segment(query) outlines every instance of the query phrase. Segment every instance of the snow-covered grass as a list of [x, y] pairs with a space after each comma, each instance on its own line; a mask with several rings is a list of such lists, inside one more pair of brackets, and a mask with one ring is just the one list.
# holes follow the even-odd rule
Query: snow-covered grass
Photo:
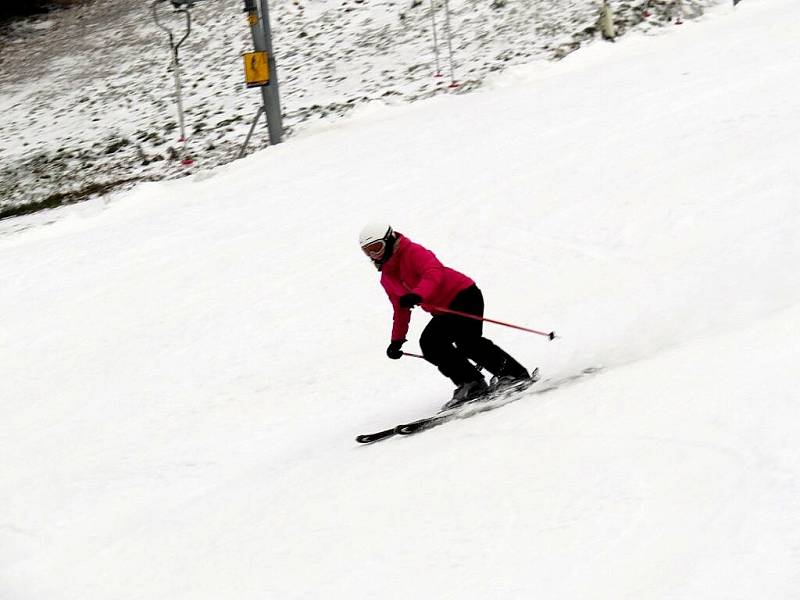
[[[190, 154], [196, 163], [188, 169], [177, 159], [181, 151], [167, 38], [152, 19], [152, 1], [102, 0], [23, 22], [0, 35], [0, 217], [85, 198], [125, 185], [128, 181], [172, 179], [235, 160], [261, 100], [257, 91], [244, 89], [240, 54], [253, 48], [240, 0], [203, 0], [194, 7], [192, 34], [180, 50]], [[436, 78], [429, 3], [399, 0], [275, 0], [270, 9], [285, 126], [289, 137], [317, 119], [340, 117], [365, 102], [380, 100], [387, 103], [409, 102], [437, 94], [469, 92], [490, 73], [532, 60], [561, 57], [599, 36], [597, 0], [529, 0], [500, 3], [489, 0], [454, 0], [451, 4], [455, 75], [462, 87], [451, 91], [442, 1], [437, 2], [441, 69], [448, 76]], [[676, 14], [676, 0], [641, 0], [613, 3], [618, 31], [657, 31]], [[180, 36], [186, 27], [183, 15], [171, 15], [169, 2], [159, 4], [160, 18]], [[682, 0], [686, 17], [697, 16], [714, 0]], [[262, 126], [254, 136], [252, 148], [266, 147], [268, 137]]]
[[[614, 45], [595, 45], [555, 63], [510, 69], [471, 94], [439, 97], [395, 107], [369, 103], [345, 118], [310, 126], [284, 144], [182, 180], [139, 185], [129, 192], [0, 224], [0, 322], [2, 423], [0, 427], [0, 597], [13, 600], [345, 598], [748, 599], [792, 599], [800, 584], [800, 460], [797, 355], [800, 336], [800, 219], [796, 149], [800, 131], [796, 0], [747, 0], [661, 37], [629, 36]], [[489, 336], [552, 380], [602, 366], [592, 377], [411, 438], [359, 448], [354, 435], [430, 413], [450, 392], [447, 381], [421, 360], [388, 361], [383, 354], [390, 330], [390, 306], [354, 239], [363, 222], [380, 216], [477, 280], [488, 300], [486, 315], [560, 333], [555, 342], [487, 326]], [[427, 318], [415, 313], [412, 332], [416, 337]]]

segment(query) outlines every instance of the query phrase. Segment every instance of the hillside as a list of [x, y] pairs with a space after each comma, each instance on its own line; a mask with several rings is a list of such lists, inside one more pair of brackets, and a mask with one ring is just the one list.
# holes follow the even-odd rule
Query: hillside
[[[103, 0], [27, 20], [0, 34], [0, 217], [89, 197], [138, 181], [180, 177], [235, 160], [260, 102], [259, 93], [244, 88], [240, 54], [253, 48], [240, 0], [204, 0], [196, 5], [191, 36], [180, 49], [193, 168], [180, 165], [174, 93], [166, 34], [153, 23], [151, 2]], [[456, 0], [450, 4], [456, 77], [462, 86], [453, 92], [449, 77], [437, 78], [429, 4], [406, 0], [277, 0], [270, 5], [285, 124], [289, 137], [318, 119], [336, 119], [365, 102], [405, 103], [444, 93], [466, 93], [480, 85], [488, 74], [534, 60], [558, 59], [600, 36], [597, 27], [599, 8], [595, 0], [524, 1]], [[672, 0], [613, 3], [618, 31], [657, 31], [678, 13]], [[437, 4], [441, 68], [449, 74], [442, 3]], [[683, 0], [686, 19], [699, 16], [711, 0]], [[261, 129], [254, 138], [252, 149], [267, 146], [267, 134]], [[182, 15], [170, 20], [177, 33], [185, 30]], [[164, 2], [158, 12], [169, 22], [170, 10]]]

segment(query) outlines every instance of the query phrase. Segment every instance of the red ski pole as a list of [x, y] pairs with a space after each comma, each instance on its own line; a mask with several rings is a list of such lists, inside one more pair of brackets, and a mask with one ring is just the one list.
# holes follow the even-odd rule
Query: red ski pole
[[441, 307], [430, 306], [431, 309], [437, 311], [452, 314], [459, 316], [492, 323], [512, 328], [547, 337], [551, 340], [555, 339], [557, 337], [554, 331], [549, 332], [545, 332], [509, 323], [472, 314]]

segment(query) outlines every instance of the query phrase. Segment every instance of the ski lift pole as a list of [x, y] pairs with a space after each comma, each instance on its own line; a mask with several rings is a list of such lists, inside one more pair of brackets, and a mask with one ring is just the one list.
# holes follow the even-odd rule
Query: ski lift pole
[[431, 0], [430, 5], [430, 11], [432, 23], [432, 28], [434, 48], [435, 55], [436, 71], [434, 77], [441, 77], [442, 75], [440, 65], [436, 23], [435, 16], [435, 0]]
[[265, 97], [269, 100], [264, 108], [269, 120], [268, 128], [271, 145], [281, 143], [283, 134], [282, 113], [280, 101], [278, 82], [277, 67], [272, 42], [272, 37], [268, 5], [268, 0], [260, 0], [261, 28], [268, 59], [269, 68], [272, 74], [269, 82], [264, 88]]
[[270, 144], [275, 145], [282, 141], [283, 127], [278, 85], [277, 68], [272, 46], [271, 31], [267, 0], [244, 0], [244, 11], [247, 15], [248, 21], [251, 31], [255, 52], [244, 54], [246, 79], [248, 87], [260, 87], [263, 105], [257, 112], [249, 134], [240, 152], [240, 157], [244, 155], [255, 125], [263, 112], [266, 116]]
[[683, 24], [683, 20], [684, 14], [683, 4], [682, 0], [677, 0], [678, 11], [678, 15], [675, 21], [675, 24], [679, 24], [677, 25]]
[[181, 163], [184, 165], [190, 165], [194, 162], [186, 156], [186, 152], [187, 138], [185, 128], [185, 122], [182, 95], [182, 86], [180, 74], [179, 51], [180, 46], [185, 42], [191, 32], [191, 15], [185, 4], [173, 2], [177, 12], [181, 12], [185, 15], [186, 25], [186, 30], [184, 34], [176, 44], [175, 39], [172, 31], [158, 19], [157, 5], [165, 0], [155, 0], [152, 6], [153, 17], [158, 27], [165, 31], [168, 36], [171, 53], [171, 65], [175, 81], [178, 118], [180, 131], [180, 138], [179, 140], [182, 144], [182, 154]]
[[453, 62], [452, 35], [450, 21], [449, 0], [444, 0], [445, 10], [445, 22], [447, 35], [451, 81], [450, 88], [457, 88], [459, 85], [455, 78]]

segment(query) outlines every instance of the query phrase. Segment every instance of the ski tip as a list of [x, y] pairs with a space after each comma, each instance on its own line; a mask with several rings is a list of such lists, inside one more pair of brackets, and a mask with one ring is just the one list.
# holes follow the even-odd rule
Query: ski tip
[[389, 429], [373, 433], [364, 434], [358, 435], [355, 439], [357, 443], [362, 444], [370, 444], [390, 437], [395, 434], [395, 428]]

